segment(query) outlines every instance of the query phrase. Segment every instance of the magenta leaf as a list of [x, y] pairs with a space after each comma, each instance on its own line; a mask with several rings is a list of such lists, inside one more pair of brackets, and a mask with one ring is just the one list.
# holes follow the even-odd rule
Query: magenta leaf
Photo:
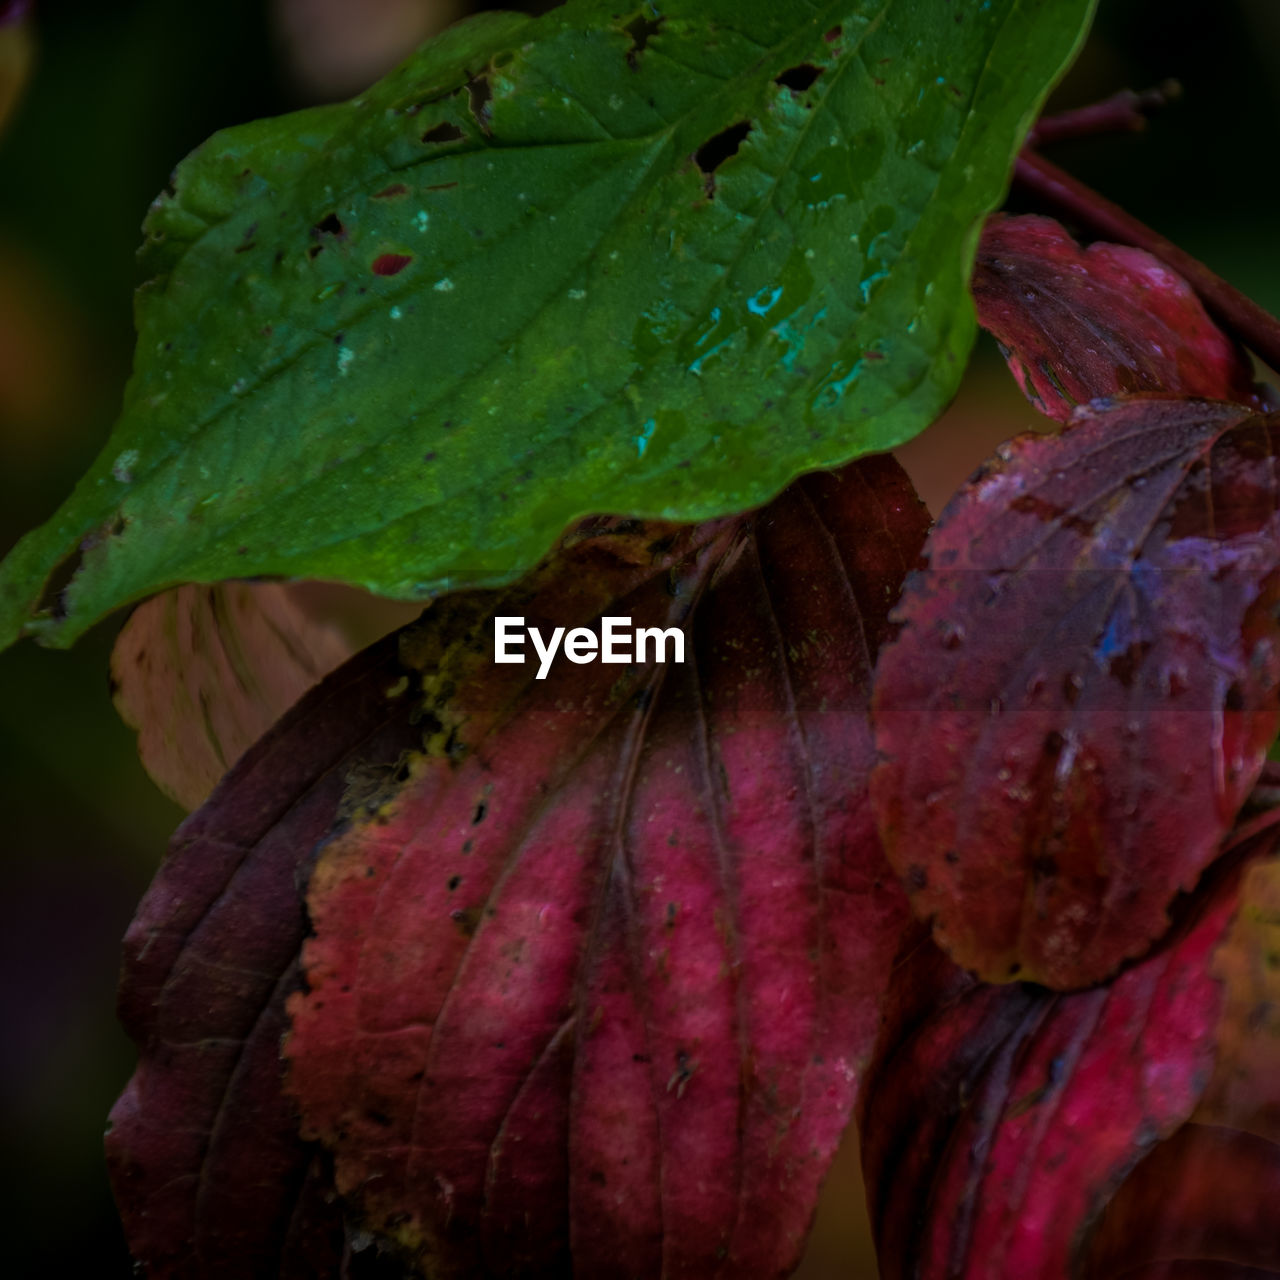
[[[821, 1179], [847, 1121], [907, 906], [876, 839], [865, 786], [873, 754], [867, 712], [871, 663], [905, 571], [918, 555], [928, 520], [896, 463], [880, 458], [798, 484], [758, 515], [694, 528], [588, 521], [530, 581], [506, 594], [461, 593], [329, 677], [254, 746], [181, 831], [130, 932], [121, 1013], [141, 1047], [140, 1069], [114, 1110], [109, 1159], [131, 1246], [153, 1276], [353, 1276], [412, 1263], [443, 1275], [638, 1274], [765, 1276], [789, 1271], [802, 1248]], [[556, 665], [542, 682], [536, 668], [491, 662], [495, 610], [544, 627], [620, 615], [686, 630], [686, 665]], [[295, 1104], [283, 1095], [279, 1038], [291, 990], [290, 1088], [330, 1155], [299, 1135]], [[331, 831], [309, 889], [316, 938], [307, 945], [308, 994], [296, 978], [313, 849]]]
[[494, 668], [485, 627], [480, 650], [440, 669], [449, 692], [432, 711], [451, 731], [454, 749], [414, 760], [406, 783], [322, 850], [307, 899], [316, 934], [303, 951], [310, 992], [291, 999], [290, 1084], [310, 1135], [334, 1151], [337, 1183], [376, 1231], [395, 1237], [429, 1274], [740, 1277], [784, 1276], [798, 1261], [824, 1174], [848, 1119], [906, 909], [877, 843], [864, 788], [873, 753], [867, 718], [870, 667], [900, 580], [923, 540], [925, 517], [897, 464], [883, 458], [799, 483], [753, 520], [720, 524], [664, 572], [605, 602], [583, 598], [583, 573], [571, 556], [521, 610], [542, 625], [590, 625], [601, 612], [688, 630], [686, 665], [556, 666], [541, 683], [525, 668]]
[[927, 568], [910, 578], [896, 617], [903, 631], [881, 656], [873, 708], [880, 762], [871, 790], [888, 856], [908, 887], [917, 916], [933, 923], [934, 937], [961, 965], [997, 982], [1018, 976], [1063, 989], [1098, 982], [1165, 933], [1169, 900], [1192, 887], [1227, 833], [1277, 733], [1280, 666], [1276, 611], [1280, 541], [1277, 418], [1257, 418], [1241, 406], [1148, 398], [1096, 413], [1054, 438], [1023, 436], [1006, 446], [948, 506], [926, 545]]
[[[965, 975], [927, 941], [909, 951], [895, 970], [882, 1038], [858, 1105], [864, 1167], [882, 1280], [1010, 1280], [1013, 1276], [1050, 1280], [1111, 1276], [1083, 1266], [1095, 1225], [1116, 1188], [1141, 1157], [1191, 1116], [1215, 1062], [1214, 1029], [1223, 997], [1209, 964], [1237, 906], [1238, 877], [1228, 872], [1198, 895], [1193, 913], [1159, 949], [1100, 989], [1061, 995], [1023, 984], [984, 985]], [[1142, 1250], [1150, 1239], [1150, 1222], [1134, 1218], [1125, 1225]]]
[[1049, 416], [1068, 422], [1075, 407], [1101, 397], [1164, 392], [1262, 407], [1246, 353], [1215, 326], [1189, 284], [1144, 250], [1098, 242], [1083, 250], [1057, 222], [1040, 216], [996, 216], [986, 221], [970, 282], [980, 322], [998, 340], [1018, 384], [1036, 407]]

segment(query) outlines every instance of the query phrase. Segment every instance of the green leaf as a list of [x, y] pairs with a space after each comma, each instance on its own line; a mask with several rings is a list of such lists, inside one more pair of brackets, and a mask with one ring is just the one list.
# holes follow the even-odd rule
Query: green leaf
[[699, 520], [762, 503], [799, 473], [893, 446], [927, 425], [954, 392], [975, 328], [965, 286], [980, 217], [999, 202], [1022, 134], [1084, 33], [1093, 0], [845, 0], [811, 4], [756, 0], [680, 0], [628, 14], [601, 0], [576, 0], [540, 19], [489, 14], [452, 28], [359, 99], [221, 132], [185, 161], [145, 222], [138, 351], [121, 418], [105, 450], [56, 517], [21, 542], [0, 569], [0, 646], [26, 631], [63, 646], [111, 609], [173, 583], [265, 575], [340, 579], [401, 599], [513, 578], [534, 563], [569, 522], [592, 511]]

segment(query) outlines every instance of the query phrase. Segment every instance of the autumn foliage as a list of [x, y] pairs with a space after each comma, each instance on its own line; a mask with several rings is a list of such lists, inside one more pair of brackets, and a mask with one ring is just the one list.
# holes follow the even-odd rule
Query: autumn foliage
[[[798, 1261], [826, 1167], [855, 1116], [884, 1277], [1258, 1276], [1280, 1267], [1264, 1191], [1280, 1188], [1276, 859], [1268, 749], [1280, 727], [1280, 428], [1244, 357], [1178, 276], [1137, 250], [1077, 243], [1045, 218], [994, 218], [983, 236], [972, 291], [1026, 393], [1062, 430], [1011, 440], [958, 492], [932, 529], [903, 471], [886, 456], [800, 480], [763, 510], [694, 527], [600, 518], [576, 527], [533, 575], [509, 591], [456, 594], [324, 679], [250, 749], [179, 832], [130, 932], [120, 1007], [142, 1060], [113, 1115], [109, 1159], [132, 1248], [152, 1276], [783, 1277]], [[491, 661], [493, 616], [504, 612], [548, 626], [591, 625], [605, 613], [686, 630], [685, 666], [556, 666], [548, 680]]]

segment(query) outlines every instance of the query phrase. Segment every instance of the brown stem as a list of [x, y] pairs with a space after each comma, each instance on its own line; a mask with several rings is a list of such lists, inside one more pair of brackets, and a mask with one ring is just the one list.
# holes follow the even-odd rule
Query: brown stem
[[1062, 141], [1111, 133], [1138, 132], [1146, 127], [1148, 113], [1164, 106], [1181, 95], [1181, 86], [1176, 80], [1169, 80], [1160, 86], [1139, 93], [1131, 90], [1123, 90], [1100, 102], [1041, 118], [1028, 134], [1027, 146], [1037, 147]]
[[1184, 276], [1217, 321], [1274, 370], [1280, 373], [1280, 322], [1185, 251], [1029, 148], [1023, 150], [1015, 166], [1015, 184], [1057, 213], [1068, 217], [1094, 236], [1144, 249]]

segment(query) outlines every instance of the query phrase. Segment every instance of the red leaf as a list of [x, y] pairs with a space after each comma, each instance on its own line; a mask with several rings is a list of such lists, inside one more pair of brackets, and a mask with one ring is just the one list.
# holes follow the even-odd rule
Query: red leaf
[[[1174, 1132], [1191, 1115], [1214, 1061], [1213, 1032], [1222, 998], [1208, 963], [1236, 908], [1238, 877], [1225, 873], [1201, 895], [1193, 917], [1158, 950], [1102, 988], [1064, 996], [1021, 984], [990, 987], [966, 977], [927, 941], [915, 947], [896, 970], [886, 1009], [886, 1028], [858, 1104], [864, 1167], [883, 1280], [1009, 1280], [1014, 1277], [1056, 1280], [1103, 1274], [1081, 1266], [1091, 1225], [1126, 1172], [1160, 1139]], [[1127, 1226], [1142, 1238], [1150, 1225], [1138, 1217]]]
[[1084, 1274], [1092, 1280], [1260, 1280], [1280, 1274], [1280, 1232], [1276, 1228], [1275, 1209], [1280, 1193], [1280, 1147], [1243, 1131], [1190, 1122], [1152, 1151], [1130, 1174], [1108, 1206], [1092, 1236]]
[[847, 1120], [906, 906], [883, 866], [863, 788], [872, 757], [866, 709], [871, 661], [904, 568], [916, 558], [925, 519], [896, 463], [883, 458], [797, 485], [753, 521], [708, 526], [661, 575], [630, 573], [625, 594], [598, 571], [585, 572], [576, 548], [546, 574], [519, 609], [537, 626], [587, 624], [602, 613], [627, 613], [639, 624], [688, 627], [689, 664], [624, 668], [560, 664], [540, 683], [529, 668], [492, 666], [487, 623], [444, 658], [430, 710], [452, 748], [414, 761], [406, 785], [323, 849], [307, 897], [316, 933], [304, 952], [310, 992], [291, 999], [290, 1081], [310, 1133], [334, 1149], [338, 1188], [436, 1275], [510, 1275], [761, 1277], [785, 1274], [797, 1262], [825, 1171]]
[[980, 322], [1000, 343], [1014, 377], [1038, 410], [1067, 422], [1076, 406], [1104, 396], [1161, 392], [1261, 406], [1246, 354], [1214, 325], [1188, 283], [1144, 250], [1098, 242], [1083, 250], [1053, 219], [1036, 216], [989, 218], [980, 241], [971, 284]]
[[298, 881], [317, 841], [327, 832], [360, 771], [393, 764], [421, 732], [406, 721], [404, 699], [387, 696], [403, 677], [395, 642], [389, 639], [360, 655], [311, 694], [242, 760], [206, 805], [183, 824], [127, 935], [120, 999], [121, 1020], [141, 1049], [138, 1070], [113, 1110], [106, 1145], [113, 1186], [131, 1249], [151, 1278], [336, 1277], [344, 1242], [344, 1227], [322, 1153], [299, 1139], [294, 1111], [283, 1095], [279, 1043], [285, 1028], [284, 998], [297, 984], [297, 959], [305, 928]]
[[1130, 1174], [1107, 1207], [1089, 1241], [1087, 1275], [1092, 1277], [1259, 1276], [1280, 1274], [1280, 1235], [1275, 1224], [1275, 1205], [1280, 1192], [1280, 938], [1280, 858], [1275, 857], [1276, 834], [1273, 829], [1254, 843], [1255, 854], [1240, 876], [1236, 917], [1213, 957], [1212, 972], [1222, 980], [1213, 1074], [1190, 1123], [1155, 1148]]
[[909, 579], [897, 617], [904, 630], [880, 657], [873, 710], [882, 762], [872, 778], [872, 794], [888, 857], [908, 885], [916, 915], [933, 921], [934, 936], [959, 963], [997, 981], [1018, 975], [1061, 989], [1096, 982], [1164, 934], [1166, 904], [1210, 863], [1257, 775], [1278, 726], [1280, 663], [1276, 614], [1280, 527], [1276, 450], [1280, 418], [1257, 418], [1238, 406], [1149, 398], [1084, 419], [1057, 438], [1022, 436], [1002, 450], [949, 505], [926, 546], [928, 568]]

